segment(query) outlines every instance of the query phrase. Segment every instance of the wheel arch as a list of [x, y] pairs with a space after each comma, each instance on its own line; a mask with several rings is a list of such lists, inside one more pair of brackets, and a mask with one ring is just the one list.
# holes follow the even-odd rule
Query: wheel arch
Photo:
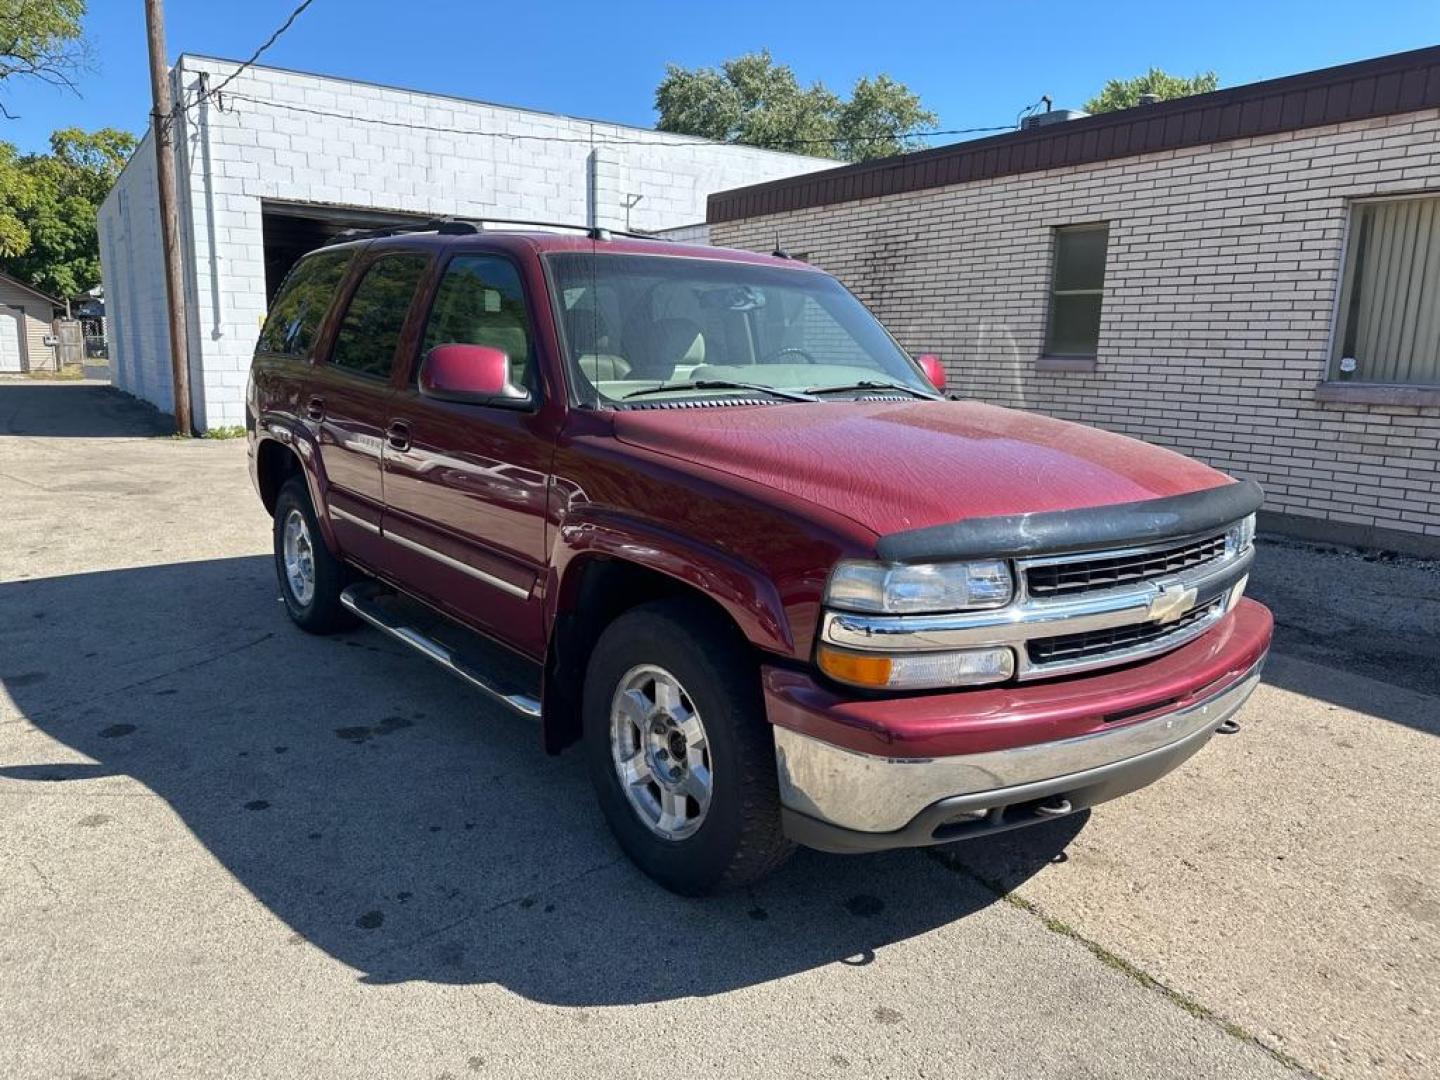
[[544, 670], [544, 741], [547, 752], [556, 753], [580, 738], [580, 710], [584, 673], [593, 647], [606, 626], [628, 610], [660, 599], [681, 599], [696, 603], [754, 653], [790, 653], [793, 643], [777, 591], [767, 579], [720, 553], [705, 552], [678, 538], [638, 540], [631, 533], [598, 527], [576, 531], [585, 541], [566, 548], [556, 567], [549, 640]]
[[303, 465], [292, 447], [272, 438], [263, 438], [258, 442], [255, 453], [257, 489], [266, 511], [273, 517], [279, 492], [284, 483], [293, 475], [303, 470]]
[[282, 486], [294, 475], [303, 476], [324, 542], [331, 552], [338, 553], [340, 549], [334, 531], [324, 494], [327, 487], [318, 454], [307, 432], [302, 429], [298, 432], [275, 422], [257, 439], [254, 450], [253, 463], [255, 485], [266, 511], [273, 517], [277, 497]]

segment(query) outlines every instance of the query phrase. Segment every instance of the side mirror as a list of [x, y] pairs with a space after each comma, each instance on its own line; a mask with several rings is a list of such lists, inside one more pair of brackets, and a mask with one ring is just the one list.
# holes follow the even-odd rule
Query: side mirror
[[424, 357], [419, 374], [419, 388], [422, 395], [435, 399], [465, 403], [498, 405], [515, 407], [529, 404], [531, 396], [527, 389], [516, 386], [511, 380], [511, 362], [506, 352], [492, 347], [469, 344], [448, 344], [435, 347]]
[[944, 393], [946, 386], [946, 373], [938, 355], [926, 353], [918, 355], [916, 359], [926, 377], [938, 392]]

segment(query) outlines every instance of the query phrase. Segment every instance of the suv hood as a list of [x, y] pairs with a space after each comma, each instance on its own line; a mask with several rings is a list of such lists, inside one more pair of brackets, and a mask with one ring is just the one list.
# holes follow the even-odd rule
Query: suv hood
[[1226, 475], [1174, 452], [1091, 427], [977, 402], [919, 401], [838, 401], [756, 406], [720, 406], [616, 411], [613, 415], [617, 437], [624, 442], [762, 484], [784, 494], [843, 514], [879, 535], [980, 517], [1095, 507], [1188, 493], [1229, 483]]

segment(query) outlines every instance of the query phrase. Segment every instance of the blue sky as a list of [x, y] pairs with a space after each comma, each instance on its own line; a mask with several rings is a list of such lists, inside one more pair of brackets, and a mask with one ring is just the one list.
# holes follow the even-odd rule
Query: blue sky
[[[1440, 3], [1435, 0], [1268, 2], [1264, 0], [1211, 0], [1201, 3], [1132, 2], [930, 3], [787, 3], [782, 0], [723, 0], [704, 4], [555, 0], [502, 4], [457, 0], [316, 0], [262, 63], [648, 126], [654, 123], [653, 92], [668, 63], [711, 65], [743, 52], [767, 47], [801, 76], [846, 91], [858, 76], [884, 71], [913, 87], [947, 128], [1009, 124], [1024, 105], [1049, 92], [1058, 106], [1077, 107], [1109, 77], [1137, 74], [1153, 64], [1179, 74], [1214, 68], [1227, 86], [1440, 43]], [[6, 86], [0, 97], [20, 119], [0, 122], [0, 137], [27, 151], [43, 149], [53, 128], [116, 126], [140, 132], [147, 122], [148, 90], [142, 0], [91, 0], [88, 21], [96, 69], [81, 80], [82, 98], [40, 86]], [[249, 56], [299, 0], [167, 0], [170, 58], [182, 51], [235, 58]]]

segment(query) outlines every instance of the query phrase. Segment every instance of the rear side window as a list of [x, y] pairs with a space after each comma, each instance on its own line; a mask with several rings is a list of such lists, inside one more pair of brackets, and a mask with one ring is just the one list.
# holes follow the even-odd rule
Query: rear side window
[[397, 347], [416, 288], [428, 265], [428, 256], [413, 254], [384, 255], [373, 263], [355, 289], [336, 336], [330, 362], [338, 367], [381, 380], [389, 377]]
[[[422, 345], [421, 357], [441, 344], [470, 344], [488, 346], [506, 352], [511, 364], [511, 382], [532, 388], [531, 335], [523, 288], [516, 267], [505, 258], [493, 256], [464, 256], [451, 261], [437, 289]], [[418, 367], [411, 381], [418, 378]]]
[[290, 271], [272, 305], [257, 346], [259, 352], [302, 358], [309, 355], [324, 316], [344, 275], [350, 259], [350, 252], [339, 251], [312, 255], [301, 260]]

